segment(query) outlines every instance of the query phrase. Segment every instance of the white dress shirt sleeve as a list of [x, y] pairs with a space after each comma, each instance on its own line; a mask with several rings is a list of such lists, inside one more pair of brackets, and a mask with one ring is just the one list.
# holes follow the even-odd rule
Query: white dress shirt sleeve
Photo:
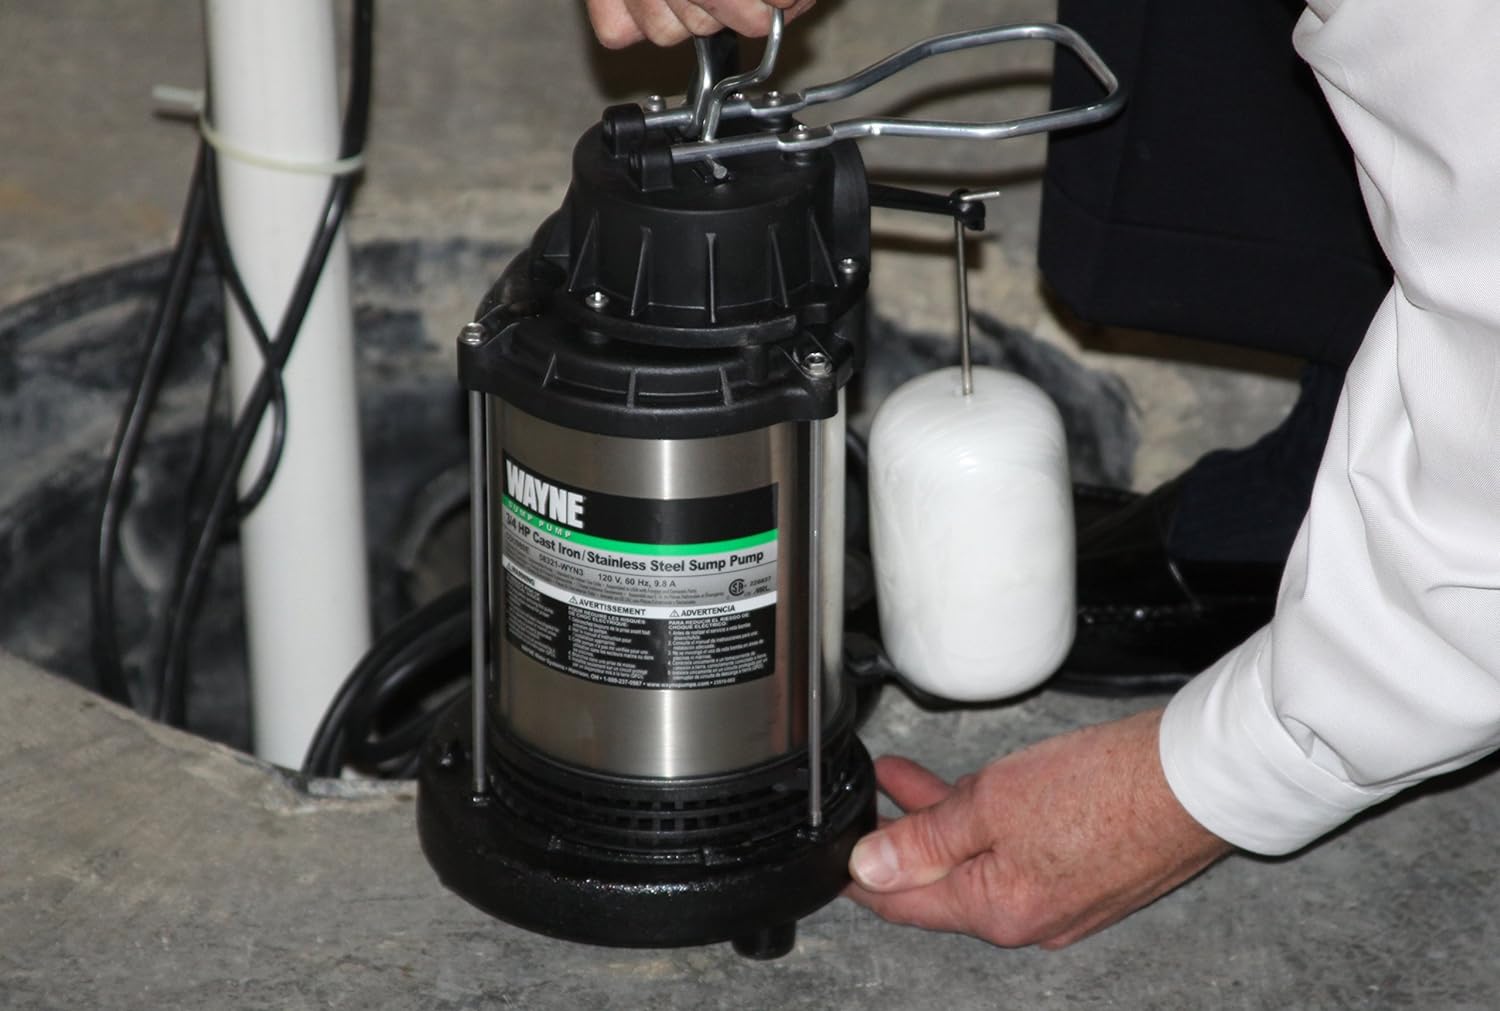
[[1174, 794], [1200, 823], [1233, 844], [1268, 855], [1296, 850], [1365, 808], [1423, 779], [1465, 765], [1500, 745], [1500, 111], [1500, 4], [1492, 0], [1314, 0], [1293, 35], [1354, 151], [1365, 202], [1396, 279], [1348, 373], [1309, 509], [1289, 559], [1272, 623], [1185, 687], [1169, 706], [1161, 728], [1161, 758]]

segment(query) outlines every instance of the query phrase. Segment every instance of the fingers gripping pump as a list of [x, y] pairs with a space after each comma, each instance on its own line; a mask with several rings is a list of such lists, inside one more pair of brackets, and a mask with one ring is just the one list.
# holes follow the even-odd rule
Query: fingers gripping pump
[[[474, 692], [442, 720], [423, 751], [419, 799], [421, 844], [445, 884], [484, 910], [521, 926], [573, 940], [612, 945], [671, 946], [733, 940], [744, 954], [770, 958], [791, 949], [796, 922], [840, 893], [852, 844], [875, 824], [871, 762], [853, 731], [853, 705], [841, 666], [845, 388], [859, 366], [869, 264], [871, 191], [853, 139], [877, 134], [994, 139], [1099, 119], [1114, 111], [1113, 79], [1077, 36], [1054, 25], [996, 27], [926, 40], [845, 80], [795, 93], [748, 93], [771, 72], [782, 30], [778, 13], [759, 69], [728, 78], [723, 38], [699, 43], [699, 77], [681, 105], [614, 106], [577, 143], [566, 201], [497, 281], [459, 338], [460, 378], [469, 392], [473, 484]], [[1071, 46], [1112, 90], [1099, 105], [994, 124], [868, 119], [809, 129], [793, 118], [807, 106], [851, 95], [929, 55], [996, 42], [1040, 38]], [[901, 204], [951, 214], [950, 200], [906, 193]]]

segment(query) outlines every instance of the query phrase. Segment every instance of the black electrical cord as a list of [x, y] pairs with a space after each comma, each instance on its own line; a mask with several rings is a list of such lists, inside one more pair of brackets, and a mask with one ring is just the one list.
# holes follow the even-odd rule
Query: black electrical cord
[[[132, 700], [119, 648], [113, 593], [119, 530], [149, 419], [160, 391], [206, 233], [226, 288], [243, 315], [264, 362], [257, 390], [269, 383], [269, 396], [253, 396], [238, 426], [257, 430], [268, 403], [275, 409], [271, 439], [261, 472], [229, 518], [213, 506], [195, 505], [201, 498], [201, 479], [208, 460], [212, 418], [224, 362], [222, 355], [213, 372], [204, 431], [189, 472], [186, 529], [211, 527], [216, 546], [229, 520], [242, 519], [263, 499], [278, 466], [286, 439], [287, 407], [281, 372], [353, 190], [353, 178], [341, 175], [331, 187], [319, 233], [313, 237], [294, 296], [276, 336], [284, 347], [276, 351], [255, 311], [229, 250], [217, 193], [216, 161], [211, 147], [200, 145], [181, 225], [163, 287], [149, 325], [141, 370], [123, 413], [110, 454], [91, 578], [91, 646], [101, 693], [128, 706]], [[171, 710], [180, 724], [183, 706], [163, 696], [176, 646], [195, 616], [202, 580], [194, 568], [212, 564], [212, 550], [203, 561], [202, 537], [185, 541], [165, 616], [166, 657], [160, 667], [154, 710], [158, 716]], [[373, 0], [355, 0], [350, 89], [341, 138], [341, 157], [353, 156], [363, 148], [368, 126], [373, 62]], [[226, 486], [233, 489], [246, 454], [232, 446], [225, 465], [219, 468], [214, 502]]]
[[401, 777], [412, 775], [421, 744], [446, 705], [467, 687], [470, 661], [470, 590], [465, 586], [447, 591], [392, 626], [362, 658], [334, 696], [310, 742], [301, 771], [310, 776], [334, 777], [347, 765], [378, 775]]
[[132, 701], [119, 649], [114, 602], [114, 579], [119, 530], [129, 495], [132, 475], [142, 447], [149, 417], [159, 394], [191, 287], [205, 226], [204, 153], [200, 148], [165, 282], [148, 326], [142, 362], [114, 437], [102, 499], [91, 577], [92, 618], [91, 627], [91, 649], [101, 695], [128, 707]]
[[250, 297], [233, 257], [223, 218], [218, 189], [217, 156], [211, 148], [205, 148], [204, 179], [210, 245], [222, 279], [233, 301], [238, 308], [262, 360], [264, 369], [270, 373], [273, 381], [272, 398], [273, 428], [262, 468], [251, 488], [241, 499], [238, 506], [239, 518], [245, 518], [262, 501], [271, 484], [285, 448], [288, 409], [281, 369], [274, 366], [270, 339]]
[[174, 590], [166, 654], [162, 661], [154, 717], [180, 727], [185, 719], [185, 659], [190, 635], [219, 544], [234, 506], [236, 478], [248, 455], [275, 386], [272, 374], [284, 366], [297, 332], [287, 324], [300, 324], [348, 203], [350, 188], [343, 179], [336, 183], [325, 206], [313, 254], [309, 256], [271, 349], [271, 358], [258, 377], [232, 433], [231, 444], [219, 468], [212, 496], [201, 523], [189, 537], [190, 555]]
[[463, 613], [450, 623], [436, 628], [428, 652], [410, 654], [407, 661], [376, 681], [351, 711], [347, 744], [348, 762], [358, 767], [383, 775], [395, 774], [419, 750], [441, 712], [468, 684], [470, 649]]
[[[215, 439], [216, 420], [220, 407], [220, 396], [228, 364], [227, 334], [220, 330], [215, 345], [208, 391], [204, 399], [204, 415], [183, 486], [185, 490], [182, 500], [179, 529], [189, 531], [201, 520], [203, 511], [201, 503], [206, 493], [205, 484], [210, 467]], [[170, 608], [160, 608], [146, 639], [146, 650], [142, 668], [148, 671], [159, 669], [159, 658], [163, 656], [172, 614]], [[187, 556], [186, 545], [179, 543], [175, 557], [172, 586], [180, 585]]]
[[[253, 340], [266, 362], [270, 361], [270, 344], [229, 251], [218, 198], [214, 152], [207, 144], [200, 144], [178, 237], [169, 261], [168, 274], [148, 325], [142, 364], [115, 435], [102, 503], [91, 580], [92, 611], [91, 647], [101, 694], [126, 706], [133, 704], [118, 644], [114, 594], [119, 532], [147, 427], [173, 353], [205, 235], [209, 240], [222, 279], [246, 319]], [[284, 387], [277, 369], [273, 394], [274, 418], [271, 441], [262, 472], [237, 508], [241, 518], [254, 509], [268, 488], [285, 443], [286, 411]], [[187, 529], [191, 527], [192, 507], [209, 454], [213, 412], [224, 365], [222, 352], [214, 368], [207, 399], [208, 413], [189, 473]]]
[[[191, 633], [219, 544], [236, 501], [234, 484], [247, 458], [265, 411], [272, 401], [281, 370], [289, 356], [348, 207], [356, 181], [353, 174], [338, 175], [331, 184], [316, 231], [273, 340], [269, 341], [269, 356], [235, 424], [227, 453], [220, 465], [212, 496], [200, 524], [189, 535], [190, 554], [174, 589], [165, 652], [160, 667], [153, 716], [170, 724], [182, 726], [186, 716], [186, 659]], [[374, 13], [372, 0], [357, 0], [353, 9], [354, 28], [350, 88], [341, 140], [340, 157], [351, 157], [363, 149], [367, 131], [372, 82]]]

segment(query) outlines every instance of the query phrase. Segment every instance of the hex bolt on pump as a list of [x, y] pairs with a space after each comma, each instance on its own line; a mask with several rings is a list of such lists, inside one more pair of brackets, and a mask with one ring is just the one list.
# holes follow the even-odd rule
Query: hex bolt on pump
[[[871, 761], [854, 732], [853, 697], [842, 666], [845, 388], [862, 361], [872, 203], [947, 214], [982, 227], [983, 203], [869, 185], [855, 139], [874, 135], [997, 140], [1092, 122], [1111, 116], [1123, 100], [1113, 75], [1079, 36], [1055, 24], [1011, 25], [924, 40], [844, 80], [799, 91], [751, 91], [771, 76], [782, 33], [778, 11], [759, 68], [730, 77], [723, 37], [698, 43], [699, 71], [686, 99], [674, 107], [658, 97], [608, 109], [576, 144], [568, 196], [485, 296], [457, 342], [461, 382], [469, 393], [473, 507], [473, 691], [441, 720], [422, 751], [418, 812], [422, 848], [447, 887], [490, 914], [545, 934], [594, 944], [659, 947], [732, 941], [748, 957], [774, 958], [793, 948], [796, 923], [841, 892], [853, 843], [876, 824]], [[806, 129], [792, 118], [812, 105], [848, 97], [931, 55], [1015, 40], [1046, 40], [1072, 49], [1104, 86], [1098, 103], [994, 124], [866, 118]]]

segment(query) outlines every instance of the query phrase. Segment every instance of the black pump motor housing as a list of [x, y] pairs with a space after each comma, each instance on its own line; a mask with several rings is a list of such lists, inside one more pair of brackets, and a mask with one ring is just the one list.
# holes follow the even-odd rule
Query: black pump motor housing
[[796, 920], [834, 898], [846, 883], [849, 850], [875, 823], [871, 762], [853, 731], [853, 699], [841, 669], [845, 387], [861, 361], [869, 255], [869, 200], [863, 164], [851, 143], [795, 155], [768, 153], [674, 166], [671, 132], [649, 129], [639, 107], [616, 107], [578, 141], [568, 197], [486, 295], [459, 343], [460, 378], [469, 392], [476, 462], [476, 633], [486, 661], [473, 698], [451, 712], [424, 749], [419, 798], [421, 844], [445, 884], [484, 910], [525, 927], [568, 939], [611, 945], [670, 946], [733, 940], [744, 953], [767, 958], [790, 949]]

